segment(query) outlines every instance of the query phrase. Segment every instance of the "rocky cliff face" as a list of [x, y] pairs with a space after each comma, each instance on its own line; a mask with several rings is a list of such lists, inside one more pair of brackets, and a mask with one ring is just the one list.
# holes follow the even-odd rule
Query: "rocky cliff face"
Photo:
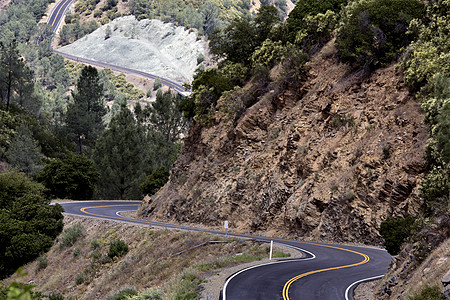
[[369, 76], [363, 77], [338, 62], [334, 45], [331, 41], [309, 63], [309, 74], [299, 94], [288, 90], [280, 92], [270, 91], [264, 95], [235, 122], [217, 112], [214, 126], [203, 128], [195, 125], [191, 128], [182, 151], [172, 170], [169, 182], [153, 197], [146, 197], [141, 212], [151, 218], [181, 222], [199, 223], [211, 226], [220, 225], [227, 219], [232, 230], [295, 237], [310, 237], [339, 241], [355, 241], [376, 244], [381, 242], [378, 230], [381, 221], [389, 215], [400, 216], [417, 211], [421, 203], [416, 190], [424, 171], [424, 149], [427, 133], [422, 121], [423, 116], [417, 100], [409, 94], [403, 83], [402, 75], [392, 66], [374, 72]]

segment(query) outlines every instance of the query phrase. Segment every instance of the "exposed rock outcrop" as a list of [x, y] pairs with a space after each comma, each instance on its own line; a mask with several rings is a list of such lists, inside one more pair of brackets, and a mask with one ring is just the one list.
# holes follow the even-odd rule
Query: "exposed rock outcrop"
[[262, 96], [235, 123], [217, 112], [215, 125], [207, 128], [192, 125], [181, 154], [173, 167], [169, 181], [152, 200], [144, 201], [143, 208], [151, 218], [181, 222], [199, 223], [214, 226], [228, 220], [232, 230], [291, 236], [312, 237], [340, 241], [353, 241], [377, 244], [382, 242], [378, 232], [380, 223], [388, 216], [400, 216], [417, 213], [420, 203], [416, 190], [424, 171], [424, 147], [427, 136], [426, 128], [422, 123], [423, 116], [418, 101], [410, 95], [403, 83], [403, 77], [393, 66], [378, 70], [365, 77], [353, 72], [348, 66], [338, 63], [334, 45], [331, 41], [309, 63], [308, 78], [299, 94], [287, 90], [280, 93], [271, 91]]
[[193, 74], [198, 65], [197, 59], [200, 54], [205, 55], [206, 48], [204, 43], [195, 32], [170, 23], [165, 23], [159, 20], [152, 20], [144, 19], [138, 22], [133, 15], [115, 19], [110, 23], [99, 28], [92, 33], [76, 41], [72, 44], [63, 47], [58, 50], [68, 54], [147, 72], [165, 78], [177, 81], [192, 81]]

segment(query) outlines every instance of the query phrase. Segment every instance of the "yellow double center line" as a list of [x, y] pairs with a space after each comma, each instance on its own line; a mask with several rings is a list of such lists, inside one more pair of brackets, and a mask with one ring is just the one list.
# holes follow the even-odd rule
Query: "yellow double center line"
[[[117, 217], [111, 216], [102, 215], [93, 213], [86, 211], [87, 209], [98, 208], [114, 207], [133, 206], [140, 206], [137, 204], [124, 204], [120, 205], [110, 205], [98, 206], [84, 207], [80, 208], [80, 211], [86, 214], [95, 216], [100, 217], [107, 217], [113, 219], [124, 220], [124, 218]], [[139, 220], [139, 222], [146, 223], [150, 224], [150, 222], [144, 221]]]
[[357, 263], [346, 265], [315, 270], [300, 274], [292, 278], [286, 282], [283, 288], [282, 295], [284, 300], [289, 300], [289, 289], [292, 284], [293, 283], [299, 279], [307, 276], [310, 275], [326, 271], [341, 269], [361, 265], [367, 263], [370, 259], [368, 255], [352, 250], [347, 249], [333, 246], [317, 244], [313, 243], [304, 242], [302, 243], [318, 246], [331, 248], [340, 250], [354, 253], [360, 255], [365, 259]]
[[57, 18], [57, 17], [59, 14], [61, 10], [68, 1], [69, 1], [71, 0], [66, 0], [60, 7], [57, 12], [53, 21], [51, 25], [53, 27], [54, 24]]
[[[349, 252], [354, 253], [365, 258], [361, 261], [353, 264], [346, 265], [315, 270], [300, 274], [288, 280], [283, 287], [282, 295], [284, 300], [290, 300], [289, 293], [289, 289], [292, 284], [293, 283], [301, 278], [314, 274], [327, 271], [340, 269], [352, 267], [360, 265], [367, 263], [370, 259], [368, 255], [353, 250], [327, 245], [318, 244], [314, 243], [306, 242], [300, 242], [303, 244], [307, 244], [317, 246], [330, 248]], [[96, 208], [114, 207], [127, 206], [138, 206], [140, 205], [129, 204], [113, 205], [95, 206], [79, 208], [83, 213], [95, 216], [101, 217], [108, 217], [103, 215], [96, 214], [86, 211], [87, 209]], [[123, 220], [124, 219], [119, 217], [107, 216], [113, 219]], [[141, 221], [139, 222], [150, 224], [150, 222], [146, 221]], [[273, 239], [276, 240], [283, 241], [283, 239]]]

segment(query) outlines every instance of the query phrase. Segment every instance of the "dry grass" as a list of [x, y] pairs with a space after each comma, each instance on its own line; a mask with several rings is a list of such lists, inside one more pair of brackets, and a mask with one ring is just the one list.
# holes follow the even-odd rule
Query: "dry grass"
[[427, 286], [437, 286], [443, 291], [441, 280], [448, 270], [450, 270], [450, 239], [448, 239], [443, 243], [435, 250], [431, 254], [420, 266], [414, 273], [412, 277], [408, 281], [404, 294], [411, 296], [416, 293], [420, 293], [423, 288]]
[[[35, 289], [47, 294], [54, 293], [64, 294], [65, 299], [103, 299], [125, 288], [132, 288], [138, 291], [153, 289], [158, 289], [163, 292], [164, 299], [173, 299], [178, 295], [185, 293], [192, 293], [196, 295], [204, 274], [212, 269], [260, 259], [265, 256], [268, 250], [267, 246], [251, 241], [234, 240], [228, 243], [210, 244], [173, 256], [172, 255], [180, 251], [209, 240], [219, 240], [224, 238], [204, 233], [196, 233], [171, 230], [155, 230], [145, 226], [91, 219], [83, 219], [71, 216], [65, 216], [66, 228], [81, 221], [85, 230], [85, 235], [72, 246], [62, 249], [58, 241], [47, 254], [48, 262], [46, 268], [38, 270], [38, 261], [28, 264], [23, 270], [29, 274], [22, 280], [28, 282], [32, 281], [36, 285]], [[106, 258], [110, 241], [118, 238], [123, 240], [129, 245], [129, 251], [124, 257], [111, 261]], [[13, 279], [8, 279], [3, 284], [8, 284]]]

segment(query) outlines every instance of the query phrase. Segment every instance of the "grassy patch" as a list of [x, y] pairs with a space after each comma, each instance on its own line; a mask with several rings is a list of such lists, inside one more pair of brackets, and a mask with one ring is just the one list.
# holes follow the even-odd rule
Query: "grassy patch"
[[74, 245], [80, 238], [84, 237], [85, 233], [85, 229], [81, 223], [76, 223], [76, 224], [64, 230], [63, 234], [60, 238], [60, 248], [66, 248]]
[[418, 293], [411, 297], [408, 297], [409, 300], [443, 300], [446, 298], [445, 297], [441, 292], [438, 286], [426, 286]]

